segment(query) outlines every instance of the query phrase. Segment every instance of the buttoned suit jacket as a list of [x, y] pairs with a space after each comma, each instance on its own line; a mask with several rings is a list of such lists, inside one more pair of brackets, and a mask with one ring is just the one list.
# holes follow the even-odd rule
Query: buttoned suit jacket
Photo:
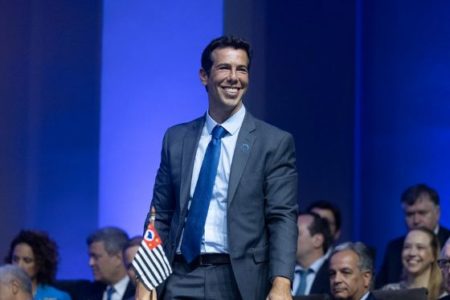
[[[382, 266], [378, 275], [376, 278], [376, 288], [382, 288], [384, 285], [401, 281], [401, 277], [403, 268], [402, 264], [401, 255], [404, 241], [407, 236], [403, 236], [390, 241], [386, 249]], [[437, 236], [441, 246], [442, 247], [450, 236], [450, 231], [446, 228], [442, 226], [439, 226], [439, 230]]]
[[[297, 235], [296, 217], [297, 213], [297, 173], [295, 163], [295, 148], [293, 139], [290, 134], [253, 117], [250, 113], [246, 112], [238, 137], [231, 166], [228, 187], [227, 225], [228, 239], [228, 247], [233, 271], [242, 299], [265, 299], [270, 287], [270, 281], [276, 276], [282, 276], [292, 280], [295, 262]], [[166, 254], [171, 262], [173, 261], [187, 214], [194, 160], [205, 120], [204, 116], [193, 121], [169, 128], [164, 136], [160, 163], [155, 182], [152, 203], [156, 210], [155, 226], [161, 237]]]

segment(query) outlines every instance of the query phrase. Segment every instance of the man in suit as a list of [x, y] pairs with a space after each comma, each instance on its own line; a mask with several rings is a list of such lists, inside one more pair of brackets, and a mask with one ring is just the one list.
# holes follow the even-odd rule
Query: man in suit
[[326, 294], [330, 294], [329, 273], [329, 262], [325, 254], [333, 239], [330, 232], [328, 222], [317, 214], [313, 212], [299, 214], [297, 221], [299, 234], [297, 246], [297, 264], [295, 268], [295, 272], [293, 284], [293, 295]]
[[89, 249], [89, 264], [93, 272], [95, 281], [87, 292], [86, 299], [93, 300], [121, 300], [131, 298], [135, 293], [135, 288], [128, 275], [123, 260], [123, 249], [129, 239], [127, 233], [121, 229], [116, 227], [105, 227], [99, 229], [87, 237], [87, 242]]
[[439, 260], [438, 258], [438, 263], [442, 273], [443, 281], [442, 286], [446, 295], [441, 299], [450, 299], [450, 238], [449, 238], [444, 245], [440, 253]]
[[333, 298], [339, 300], [374, 300], [375, 298], [370, 291], [373, 275], [373, 260], [369, 249], [363, 243], [359, 242], [353, 243], [349, 242], [336, 246], [331, 255], [330, 260], [330, 266], [329, 270], [331, 291]]
[[17, 266], [13, 265], [4, 265], [0, 267], [0, 300], [32, 300], [32, 285], [31, 281], [29, 277], [22, 269]]
[[[285, 299], [291, 299], [291, 282], [294, 270], [297, 234], [296, 220], [297, 210], [297, 177], [293, 136], [255, 118], [246, 109], [242, 101], [248, 87], [251, 58], [250, 45], [241, 39], [225, 36], [212, 40], [202, 53], [200, 79], [206, 89], [208, 97], [208, 109], [205, 115], [196, 120], [169, 128], [164, 137], [161, 161], [155, 182], [152, 204], [156, 210], [155, 226], [159, 233], [166, 253], [174, 271], [158, 294], [163, 299], [187, 298], [192, 299]], [[195, 216], [202, 213], [203, 223], [195, 227]], [[209, 148], [218, 149], [219, 153], [209, 156]], [[211, 167], [211, 157], [218, 159], [217, 166]], [[203, 169], [210, 170], [209, 176], [204, 176]], [[212, 181], [212, 187], [204, 183]]]
[[[442, 246], [450, 236], [450, 231], [439, 224], [440, 216], [440, 203], [438, 193], [432, 188], [424, 184], [416, 184], [406, 189], [401, 196], [401, 201], [406, 223], [408, 230], [421, 227], [425, 227], [433, 231], [437, 236]], [[386, 249], [382, 266], [376, 280], [376, 286], [379, 288], [389, 283], [399, 282], [401, 279], [402, 269], [401, 254], [405, 237], [403, 236], [390, 241]]]

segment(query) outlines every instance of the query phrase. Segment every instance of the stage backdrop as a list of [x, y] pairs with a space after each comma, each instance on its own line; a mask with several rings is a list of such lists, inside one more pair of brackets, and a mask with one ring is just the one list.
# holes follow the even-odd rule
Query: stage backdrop
[[173, 125], [193, 119], [206, 112], [207, 102], [207, 94], [199, 79], [200, 59], [202, 50], [211, 39], [222, 34], [222, 1], [136, 1], [132, 3], [117, 1], [104, 1], [101, 104], [99, 190], [99, 226], [115, 225], [123, 228], [132, 235], [142, 234], [144, 219], [150, 206], [156, 172], [159, 165], [163, 134], [167, 128]]

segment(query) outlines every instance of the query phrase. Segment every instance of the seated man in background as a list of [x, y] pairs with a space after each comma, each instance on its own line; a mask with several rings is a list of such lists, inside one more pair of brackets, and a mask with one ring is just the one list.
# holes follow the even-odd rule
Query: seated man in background
[[330, 227], [330, 232], [333, 238], [333, 242], [336, 243], [340, 237], [341, 233], [341, 214], [339, 208], [332, 203], [328, 201], [324, 200], [320, 200], [312, 203], [308, 208], [307, 211], [316, 213], [317, 214], [328, 221], [329, 229]]
[[444, 294], [442, 295], [440, 299], [444, 300], [450, 300], [450, 238], [449, 238], [442, 248], [438, 261], [438, 264], [440, 268], [442, 273]]
[[[439, 197], [436, 191], [432, 188], [424, 184], [417, 184], [406, 189], [401, 196], [401, 201], [406, 223], [409, 230], [421, 227], [425, 227], [431, 230], [436, 234], [441, 245], [450, 237], [450, 230], [439, 225], [440, 215], [440, 206]], [[390, 241], [386, 249], [382, 266], [380, 271], [376, 279], [376, 286], [381, 287], [389, 283], [399, 282], [401, 280], [402, 268], [401, 254], [405, 237], [403, 236]]]
[[297, 221], [299, 233], [297, 245], [297, 264], [295, 268], [295, 273], [293, 283], [293, 295], [326, 294], [330, 294], [329, 273], [328, 269], [329, 265], [328, 260], [325, 254], [332, 241], [332, 239], [327, 221], [314, 212], [299, 214]]
[[16, 266], [7, 264], [0, 267], [0, 300], [32, 300], [32, 286], [31, 281], [27, 274], [23, 270]]
[[87, 238], [87, 242], [89, 249], [89, 264], [93, 272], [94, 277], [97, 282], [93, 286], [88, 297], [89, 300], [119, 300], [127, 299], [134, 296], [135, 288], [128, 275], [123, 259], [123, 250], [129, 239], [127, 233], [120, 228], [112, 227], [104, 227], [94, 232]]
[[373, 275], [373, 262], [371, 254], [368, 248], [362, 242], [358, 242], [354, 243], [344, 243], [335, 247], [330, 257], [330, 266], [329, 271], [331, 292], [334, 299], [363, 300], [371, 300], [376, 298], [370, 293], [370, 291]]

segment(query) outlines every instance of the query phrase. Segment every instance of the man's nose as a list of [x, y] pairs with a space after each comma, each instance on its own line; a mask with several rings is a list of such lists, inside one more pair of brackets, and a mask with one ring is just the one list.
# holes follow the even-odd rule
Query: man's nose
[[341, 282], [342, 282], [342, 278], [341, 274], [337, 273], [334, 277], [333, 284], [337, 284]]
[[89, 259], [89, 263], [88, 261], [89, 266], [93, 266], [95, 263], [93, 258], [91, 256]]
[[237, 81], [237, 73], [236, 69], [231, 69], [229, 74], [228, 79], [230, 81]]
[[413, 223], [416, 227], [417, 226], [421, 224], [421, 218], [418, 214], [414, 214], [413, 217]]

